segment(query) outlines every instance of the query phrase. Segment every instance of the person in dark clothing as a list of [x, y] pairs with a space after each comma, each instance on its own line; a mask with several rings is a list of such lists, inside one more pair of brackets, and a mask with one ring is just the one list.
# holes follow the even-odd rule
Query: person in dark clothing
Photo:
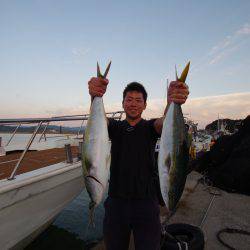
[[[156, 119], [146, 120], [141, 117], [142, 112], [146, 109], [147, 93], [144, 87], [140, 83], [134, 82], [128, 84], [124, 90], [122, 103], [126, 116], [125, 120], [119, 121], [112, 119], [107, 119], [109, 136], [112, 143], [111, 150], [110, 180], [109, 187], [108, 196], [104, 204], [105, 210], [105, 214], [103, 226], [104, 239], [105, 245], [107, 250], [124, 250], [128, 249], [130, 239], [131, 231], [133, 231], [134, 241], [136, 250], [153, 250], [160, 249], [161, 228], [159, 214], [159, 197], [157, 189], [159, 184], [158, 172], [155, 157], [155, 146], [158, 138], [160, 137], [164, 118], [171, 101], [181, 104], [185, 103], [189, 93], [188, 88], [186, 84], [178, 81], [174, 81], [170, 83], [168, 91], [168, 102], [163, 117]], [[96, 96], [102, 96], [106, 91], [108, 83], [108, 79], [93, 77], [89, 82], [89, 92], [92, 98]]]

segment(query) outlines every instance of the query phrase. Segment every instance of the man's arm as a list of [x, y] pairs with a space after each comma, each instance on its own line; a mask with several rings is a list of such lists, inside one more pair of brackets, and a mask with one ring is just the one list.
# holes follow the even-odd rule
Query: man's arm
[[155, 120], [154, 125], [154, 127], [157, 133], [161, 135], [164, 120], [171, 102], [177, 103], [181, 105], [185, 103], [189, 94], [188, 86], [186, 84], [179, 81], [172, 81], [169, 86], [168, 90], [167, 91], [167, 103], [163, 116]]
[[162, 129], [164, 120], [167, 112], [170, 105], [171, 104], [167, 104], [167, 106], [165, 108], [163, 116], [155, 120], [154, 125], [154, 127], [157, 133], [160, 134], [161, 134]]

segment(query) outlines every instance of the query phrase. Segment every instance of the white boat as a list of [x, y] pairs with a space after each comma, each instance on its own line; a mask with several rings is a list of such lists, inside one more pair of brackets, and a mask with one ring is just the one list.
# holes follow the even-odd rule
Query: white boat
[[84, 187], [84, 183], [82, 173], [81, 162], [78, 161], [71, 164], [68, 164], [64, 162], [56, 164], [36, 170], [18, 175], [15, 179], [11, 180], [6, 179], [0, 180], [0, 241], [1, 249], [22, 249], [26, 246], [53, 221], [60, 211], [80, 193]]
[[[22, 154], [0, 156], [0, 250], [11, 249], [22, 249], [51, 224], [55, 218], [63, 209], [68, 204], [84, 189], [84, 179], [82, 173], [81, 161], [77, 156], [81, 150], [74, 145], [79, 143], [79, 137], [63, 139], [61, 137], [57, 142], [45, 144], [39, 144], [43, 146], [37, 146], [36, 150], [43, 150], [34, 152], [28, 152], [37, 133], [40, 127], [43, 122], [73, 120], [87, 120], [87, 116], [64, 117], [45, 119], [1, 119], [0, 124], [7, 124], [27, 122], [34, 123], [37, 121], [38, 125], [26, 146], [21, 148], [24, 150]], [[116, 119], [121, 119], [123, 112], [115, 112], [106, 114]], [[7, 152], [19, 150], [20, 145], [14, 145], [10, 146], [8, 142]], [[72, 155], [69, 151], [65, 154], [64, 148], [57, 149], [66, 145], [63, 144], [71, 144]], [[51, 145], [56, 145], [57, 148], [51, 148]], [[65, 155], [70, 156], [65, 160]]]

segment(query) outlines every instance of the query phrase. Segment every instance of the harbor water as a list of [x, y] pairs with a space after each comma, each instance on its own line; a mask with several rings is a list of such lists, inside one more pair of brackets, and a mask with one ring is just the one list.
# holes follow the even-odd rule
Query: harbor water
[[37, 249], [41, 250], [54, 249], [68, 249], [73, 250], [82, 249], [80, 250], [90, 249], [97, 243], [102, 239], [102, 227], [104, 214], [104, 210], [103, 203], [99, 205], [95, 211], [94, 226], [88, 226], [89, 221], [88, 218], [88, 210], [89, 198], [86, 190], [83, 190], [81, 194], [68, 205], [58, 216], [52, 225], [33, 242], [29, 246], [24, 249], [27, 250], [33, 250]]

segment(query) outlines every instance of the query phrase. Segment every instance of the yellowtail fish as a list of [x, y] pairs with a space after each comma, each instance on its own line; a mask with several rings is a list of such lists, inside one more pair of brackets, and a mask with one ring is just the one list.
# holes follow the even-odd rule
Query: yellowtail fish
[[[174, 211], [179, 200], [180, 199], [185, 185], [187, 173], [188, 157], [189, 159], [187, 140], [187, 130], [185, 126], [181, 105], [172, 102], [170, 105], [163, 123], [163, 125], [160, 143], [160, 148], [158, 158], [158, 167], [160, 183], [160, 186], [162, 197], [166, 206], [170, 212]], [[176, 74], [176, 79], [181, 82], [185, 82], [189, 69], [190, 61], [186, 66], [182, 73], [180, 78], [177, 77], [177, 71]]]
[[[84, 137], [82, 157], [82, 161], [83, 171], [85, 181], [85, 185], [90, 198], [90, 202], [89, 206], [90, 212], [90, 223], [94, 224], [93, 223], [94, 210], [102, 200], [107, 186], [109, 175], [109, 170], [111, 157], [110, 152], [110, 147], [107, 124], [107, 121], [103, 103], [102, 97], [94, 97], [91, 105], [90, 112], [85, 131]], [[106, 78], [111, 64], [110, 62], [103, 76], [100, 72], [99, 66], [97, 63], [97, 76], [102, 78]]]

